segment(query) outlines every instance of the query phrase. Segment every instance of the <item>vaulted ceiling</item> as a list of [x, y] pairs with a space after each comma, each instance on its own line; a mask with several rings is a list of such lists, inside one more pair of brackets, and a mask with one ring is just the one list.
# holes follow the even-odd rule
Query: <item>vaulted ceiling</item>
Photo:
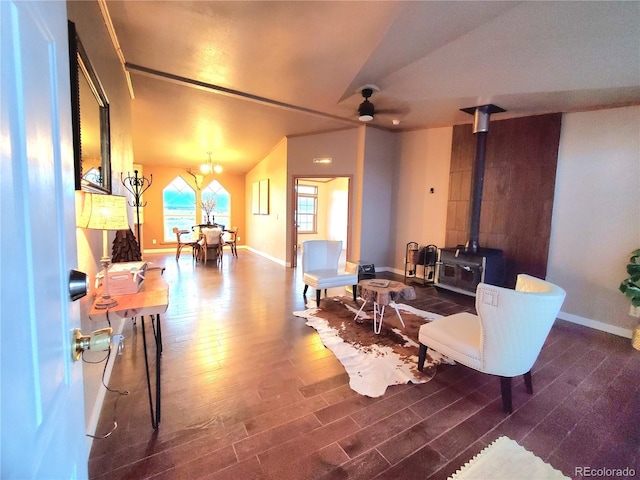
[[229, 172], [245, 173], [261, 160], [283, 137], [358, 126], [357, 107], [363, 100], [359, 90], [366, 85], [376, 85], [371, 101], [378, 112], [368, 125], [399, 131], [468, 123], [473, 119], [459, 109], [491, 103], [508, 110], [492, 119], [640, 104], [640, 2], [358, 1], [105, 1], [133, 85], [133, 138], [136, 163], [193, 168], [207, 160], [207, 152]]

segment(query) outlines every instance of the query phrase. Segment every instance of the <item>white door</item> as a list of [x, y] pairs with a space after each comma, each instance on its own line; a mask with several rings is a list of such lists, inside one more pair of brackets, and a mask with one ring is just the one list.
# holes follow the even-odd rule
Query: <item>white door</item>
[[0, 4], [1, 40], [0, 194], [1, 202], [0, 309], [1, 365], [1, 479], [72, 479], [88, 477], [81, 362], [71, 361], [71, 337], [73, 328], [80, 327], [79, 306], [69, 300], [68, 279], [70, 270], [76, 266], [75, 216], [66, 3], [61, 1], [26, 2], [1, 0]]

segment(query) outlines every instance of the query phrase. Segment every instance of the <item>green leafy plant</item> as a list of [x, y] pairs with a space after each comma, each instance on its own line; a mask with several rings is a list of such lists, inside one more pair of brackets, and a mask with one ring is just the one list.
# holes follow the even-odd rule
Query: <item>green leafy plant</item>
[[619, 288], [622, 293], [629, 299], [634, 307], [640, 307], [640, 249], [635, 249], [631, 254], [629, 262], [627, 265], [627, 272], [629, 277], [622, 281]]

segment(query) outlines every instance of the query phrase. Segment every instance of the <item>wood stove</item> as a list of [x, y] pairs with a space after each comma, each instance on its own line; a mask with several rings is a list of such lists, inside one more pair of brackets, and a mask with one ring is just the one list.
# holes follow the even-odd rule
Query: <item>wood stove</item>
[[504, 282], [505, 268], [504, 258], [501, 250], [488, 248], [480, 248], [475, 252], [470, 252], [462, 245], [458, 247], [440, 249], [440, 258], [438, 264], [438, 286], [444, 288], [469, 295], [475, 295], [477, 285], [481, 282], [500, 286]]
[[469, 295], [475, 295], [477, 285], [481, 282], [502, 286], [504, 282], [505, 270], [505, 263], [502, 250], [479, 247], [479, 238], [481, 203], [484, 178], [486, 142], [489, 124], [489, 118], [492, 113], [504, 112], [505, 110], [492, 104], [462, 109], [463, 111], [474, 115], [474, 121], [473, 132], [476, 137], [476, 148], [472, 179], [472, 194], [469, 215], [469, 237], [466, 245], [440, 249], [440, 257], [438, 262], [436, 286], [445, 288]]

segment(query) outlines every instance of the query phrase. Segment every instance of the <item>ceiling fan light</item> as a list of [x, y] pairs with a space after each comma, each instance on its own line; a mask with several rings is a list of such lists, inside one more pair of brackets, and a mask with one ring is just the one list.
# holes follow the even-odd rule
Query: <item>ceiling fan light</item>
[[209, 164], [202, 164], [200, 168], [201, 172], [206, 175], [207, 174], [211, 173], [211, 168]]
[[367, 122], [373, 120], [374, 115], [375, 111], [373, 104], [366, 99], [361, 103], [358, 109], [359, 117], [359, 121]]
[[223, 169], [222, 168], [219, 164], [217, 164], [213, 167], [213, 171], [217, 174], [219, 174], [221, 173]]

